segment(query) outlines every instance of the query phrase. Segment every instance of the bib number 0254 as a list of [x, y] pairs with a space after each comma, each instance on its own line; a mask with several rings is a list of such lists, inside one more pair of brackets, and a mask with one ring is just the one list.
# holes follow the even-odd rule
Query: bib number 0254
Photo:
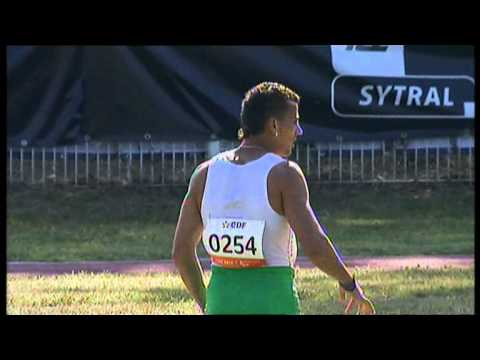
[[210, 248], [213, 252], [217, 253], [221, 251], [226, 254], [235, 254], [242, 255], [246, 252], [250, 252], [254, 256], [257, 250], [255, 246], [255, 239], [252, 235], [245, 244], [245, 247], [243, 244], [244, 237], [241, 235], [236, 235], [232, 237], [228, 235], [219, 236], [215, 234], [211, 234], [208, 240]]

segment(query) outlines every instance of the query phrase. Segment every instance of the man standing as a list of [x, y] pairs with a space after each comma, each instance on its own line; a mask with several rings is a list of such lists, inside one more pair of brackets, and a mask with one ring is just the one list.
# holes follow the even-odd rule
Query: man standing
[[[359, 284], [345, 266], [318, 222], [310, 206], [308, 189], [305, 177], [297, 164], [287, 159], [291, 153], [297, 137], [303, 134], [299, 121], [298, 108], [300, 97], [290, 89], [278, 83], [264, 82], [248, 91], [242, 103], [240, 135], [242, 142], [239, 147], [219, 154], [198, 166], [191, 178], [189, 188], [182, 205], [174, 239], [173, 259], [187, 288], [204, 314], [300, 314], [300, 306], [294, 279], [294, 265], [297, 253], [297, 236], [302, 244], [305, 254], [320, 270], [339, 281], [340, 299], [346, 302], [346, 313], [356, 308], [360, 314], [374, 314], [375, 310], [370, 300], [366, 298]], [[196, 248], [201, 239], [212, 261], [212, 276], [207, 289], [196, 252]]]

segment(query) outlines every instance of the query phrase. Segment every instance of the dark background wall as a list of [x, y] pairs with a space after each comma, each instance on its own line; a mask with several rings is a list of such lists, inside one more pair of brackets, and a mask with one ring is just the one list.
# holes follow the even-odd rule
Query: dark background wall
[[[238, 127], [241, 102], [245, 91], [262, 81], [279, 81], [292, 88], [302, 96], [300, 111], [306, 141], [329, 141], [341, 134], [346, 141], [398, 138], [402, 132], [410, 137], [451, 135], [473, 128], [474, 119], [463, 111], [474, 102], [474, 65], [473, 46], [373, 46], [351, 45], [335, 46], [314, 46], [11, 46], [7, 48], [7, 112], [8, 144], [17, 145], [24, 139], [34, 146], [71, 144], [82, 141], [86, 134], [95, 141], [138, 141], [148, 132], [154, 141], [169, 141], [208, 140], [212, 134], [219, 138], [235, 139]], [[395, 105], [393, 86], [419, 87], [423, 91], [422, 104], [407, 106], [407, 89], [403, 94], [399, 105]], [[359, 107], [362, 87], [371, 85], [372, 106]], [[382, 105], [378, 104], [377, 86], [392, 87]], [[339, 57], [347, 60], [347, 68], [338, 65]], [[338, 115], [333, 108], [345, 112], [348, 116]], [[427, 102], [427, 93], [434, 86], [434, 91]], [[375, 75], [381, 66], [385, 66], [384, 73]], [[363, 69], [358, 66], [362, 61], [367, 63]], [[448, 101], [454, 102], [456, 106], [448, 106]], [[445, 100], [445, 87], [449, 97]]]

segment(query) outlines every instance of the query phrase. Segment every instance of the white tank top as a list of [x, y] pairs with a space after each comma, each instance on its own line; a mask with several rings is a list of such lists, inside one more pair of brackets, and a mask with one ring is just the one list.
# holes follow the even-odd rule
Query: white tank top
[[233, 163], [227, 159], [227, 154], [234, 151], [230, 150], [219, 154], [213, 157], [209, 165], [201, 208], [201, 214], [204, 227], [208, 224], [209, 219], [220, 218], [232, 218], [258, 220], [265, 221], [263, 240], [263, 254], [265, 258], [266, 266], [293, 266], [297, 255], [297, 244], [295, 236], [286, 218], [273, 210], [268, 199], [267, 181], [269, 173], [274, 166], [286, 160], [279, 156], [272, 153], [267, 153], [258, 159], [242, 165]]

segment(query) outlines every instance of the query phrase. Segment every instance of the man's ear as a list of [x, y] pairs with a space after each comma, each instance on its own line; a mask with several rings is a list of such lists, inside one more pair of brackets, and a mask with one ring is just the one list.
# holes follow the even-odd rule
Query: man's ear
[[276, 131], [278, 134], [278, 124], [277, 120], [273, 117], [272, 117], [268, 119], [267, 124], [267, 128], [270, 133], [275, 136]]
[[276, 137], [278, 136], [279, 126], [278, 128], [278, 123], [276, 119], [273, 119], [274, 133]]

